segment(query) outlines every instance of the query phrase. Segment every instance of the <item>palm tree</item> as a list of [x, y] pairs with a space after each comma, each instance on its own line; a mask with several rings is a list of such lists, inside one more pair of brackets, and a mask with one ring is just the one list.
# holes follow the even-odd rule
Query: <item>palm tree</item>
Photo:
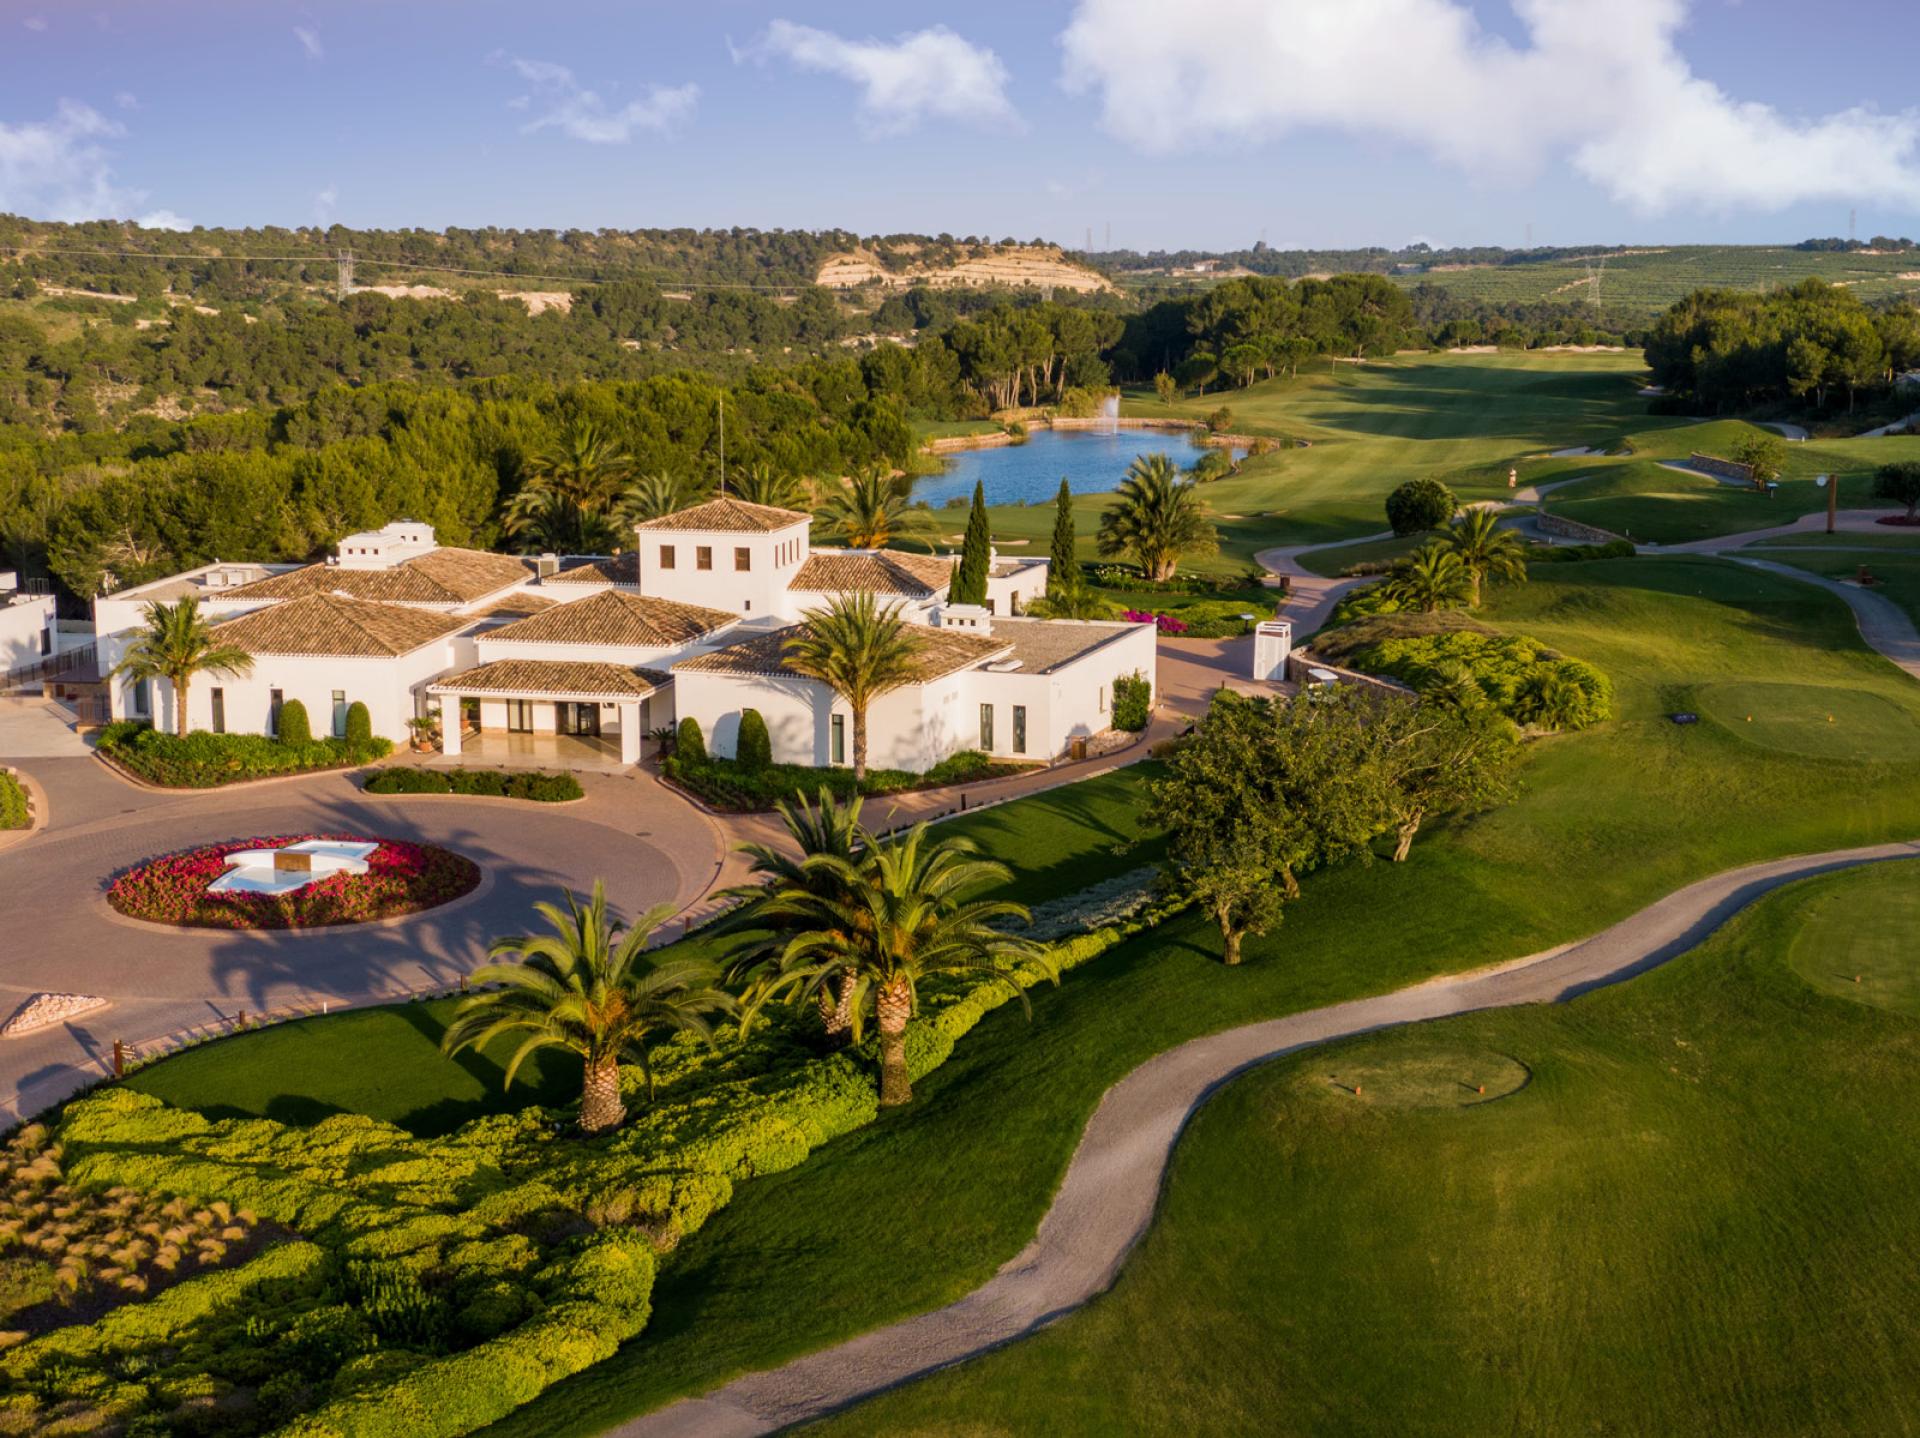
[[1209, 510], [1192, 483], [1182, 479], [1172, 459], [1167, 454], [1137, 455], [1101, 519], [1096, 543], [1102, 556], [1132, 555], [1149, 580], [1162, 581], [1173, 577], [1180, 559], [1186, 555], [1212, 553], [1217, 549], [1217, 536]]
[[489, 955], [518, 954], [521, 962], [485, 965], [471, 976], [480, 984], [500, 986], [467, 998], [442, 1037], [442, 1051], [449, 1056], [509, 1033], [526, 1035], [508, 1062], [504, 1082], [510, 1086], [527, 1056], [545, 1047], [563, 1047], [581, 1055], [584, 1065], [580, 1126], [589, 1135], [617, 1128], [626, 1115], [619, 1091], [619, 1061], [634, 1057], [645, 1075], [650, 1100], [654, 1092], [649, 1039], [657, 1033], [693, 1033], [713, 1045], [708, 1016], [733, 1012], [736, 1001], [716, 987], [719, 969], [707, 961], [677, 956], [657, 959], [644, 951], [655, 927], [672, 912], [670, 904], [656, 905], [624, 932], [608, 911], [603, 882], [597, 880], [584, 910], [568, 890], [565, 908], [544, 902], [535, 906], [554, 932], [503, 938], [491, 944]]
[[169, 682], [174, 696], [176, 733], [183, 738], [188, 732], [188, 696], [191, 679], [197, 673], [246, 675], [253, 667], [253, 656], [245, 650], [219, 641], [216, 626], [210, 625], [200, 616], [197, 599], [189, 594], [172, 604], [150, 603], [144, 609], [146, 626], [111, 672], [111, 677], [125, 675], [138, 681], [162, 678]]
[[[758, 881], [732, 888], [723, 897], [741, 900], [740, 905], [715, 928], [718, 933], [748, 931], [757, 935], [727, 966], [729, 982], [745, 981], [743, 1023], [790, 984], [779, 962], [786, 945], [799, 933], [806, 932], [819, 916], [810, 906], [794, 906], [789, 902], [796, 894], [819, 900], [844, 898], [844, 877], [869, 841], [860, 824], [862, 801], [857, 795], [842, 804], [822, 785], [816, 808], [802, 794], [774, 806], [799, 853], [798, 859], [784, 847], [754, 841], [738, 846], [752, 860], [751, 871]], [[820, 985], [816, 996], [823, 1028], [830, 1043], [841, 1046], [851, 1038], [853, 1023], [853, 985], [849, 974], [836, 986]], [[839, 863], [815, 862], [823, 858]]]
[[885, 471], [876, 467], [857, 473], [843, 485], [831, 487], [825, 500], [815, 514], [815, 523], [822, 539], [854, 549], [883, 549], [894, 537], [918, 537], [926, 523], [908, 510], [909, 489]]
[[606, 517], [589, 511], [559, 493], [525, 488], [509, 499], [504, 512], [504, 530], [535, 550], [564, 554], [607, 553], [617, 544], [619, 531]]
[[763, 463], [757, 463], [745, 467], [734, 475], [729, 484], [729, 493], [744, 501], [778, 508], [801, 509], [806, 501], [805, 487], [798, 476]]
[[856, 784], [864, 783], [867, 771], [867, 710], [874, 699], [909, 682], [915, 673], [915, 657], [919, 647], [895, 607], [881, 607], [872, 592], [863, 590], [837, 595], [823, 608], [805, 611], [800, 631], [784, 642], [787, 665], [800, 673], [823, 681], [848, 702], [853, 722], [853, 771]]
[[1526, 544], [1515, 531], [1498, 529], [1496, 513], [1488, 509], [1476, 508], [1463, 513], [1434, 542], [1457, 556], [1471, 579], [1471, 606], [1479, 607], [1483, 581], [1507, 581], [1526, 582]]
[[559, 494], [592, 513], [604, 512], [620, 492], [633, 467], [631, 459], [612, 435], [591, 419], [577, 417], [567, 422], [556, 439], [529, 456], [524, 464], [525, 487]]
[[655, 471], [641, 476], [623, 492], [615, 512], [617, 521], [625, 527], [662, 517], [688, 505], [693, 498], [692, 487], [685, 478], [660, 471]]
[[1432, 678], [1421, 688], [1421, 698], [1438, 709], [1458, 713], [1476, 712], [1489, 706], [1484, 690], [1467, 665], [1458, 661], [1450, 661], [1434, 667]]
[[1425, 614], [1456, 607], [1469, 601], [1472, 594], [1472, 580], [1458, 554], [1437, 544], [1429, 544], [1397, 562], [1389, 576], [1381, 586], [1381, 595], [1405, 607]]
[[905, 1028], [917, 1005], [918, 984], [934, 974], [993, 973], [1006, 979], [1025, 1005], [1024, 989], [1012, 978], [1017, 963], [1045, 959], [1042, 947], [1001, 927], [1030, 917], [1024, 907], [1008, 901], [968, 897], [1011, 876], [1006, 865], [980, 857], [970, 842], [958, 837], [933, 838], [923, 822], [902, 837], [884, 841], [865, 834], [862, 854], [852, 860], [822, 854], [806, 862], [833, 871], [837, 894], [828, 897], [809, 890], [782, 891], [767, 902], [783, 911], [794, 932], [781, 951], [780, 992], [790, 1000], [803, 1000], [829, 987], [850, 986], [849, 1009], [856, 1041], [870, 1013], [878, 1029], [881, 1106], [903, 1105], [912, 1099], [904, 1045]]

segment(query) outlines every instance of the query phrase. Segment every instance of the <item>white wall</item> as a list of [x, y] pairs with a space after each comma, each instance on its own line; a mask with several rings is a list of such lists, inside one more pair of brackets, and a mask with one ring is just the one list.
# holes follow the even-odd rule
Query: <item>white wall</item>
[[1041, 561], [1033, 565], [1021, 568], [1011, 575], [999, 577], [988, 575], [986, 593], [994, 614], [1005, 617], [1024, 613], [1031, 602], [1045, 594], [1050, 561]]
[[[315, 738], [332, 733], [332, 691], [344, 691], [347, 703], [366, 703], [374, 733], [402, 745], [410, 735], [405, 722], [420, 712], [416, 693], [447, 668], [448, 651], [445, 643], [436, 643], [399, 657], [361, 658], [293, 656], [258, 656], [249, 676], [200, 674], [189, 685], [188, 710], [190, 729], [212, 729], [212, 690], [224, 690], [226, 733], [269, 733], [270, 690], [280, 688], [285, 701], [299, 700], [305, 705]], [[160, 680], [153, 684], [155, 726], [171, 730], [175, 724], [170, 686]]]
[[[686, 530], [638, 530], [639, 590], [645, 595], [755, 616], [781, 613], [788, 585], [808, 554], [808, 522], [803, 520], [774, 533], [747, 533]], [[712, 549], [712, 569], [703, 571], [697, 568], [697, 552], [702, 546]], [[743, 571], [736, 569], [735, 549], [748, 550], [751, 568]], [[662, 567], [662, 549], [674, 551], [674, 568]]]
[[0, 608], [0, 672], [39, 661], [43, 656], [43, 638], [48, 645], [47, 654], [56, 642], [51, 632], [55, 617], [55, 600], [51, 595], [19, 598]]

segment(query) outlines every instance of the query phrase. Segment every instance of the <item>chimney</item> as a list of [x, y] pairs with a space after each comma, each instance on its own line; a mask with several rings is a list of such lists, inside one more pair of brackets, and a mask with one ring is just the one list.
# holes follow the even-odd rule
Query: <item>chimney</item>
[[947, 603], [937, 607], [934, 612], [935, 627], [984, 636], [990, 636], [992, 631], [992, 615], [985, 606]]

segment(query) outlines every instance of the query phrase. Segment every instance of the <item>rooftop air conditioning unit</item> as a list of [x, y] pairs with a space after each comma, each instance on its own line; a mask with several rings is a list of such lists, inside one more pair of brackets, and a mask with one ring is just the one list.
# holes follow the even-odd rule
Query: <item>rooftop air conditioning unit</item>
[[989, 662], [985, 667], [990, 672], [1002, 673], [1018, 671], [1023, 667], [1023, 661], [1018, 658], [1007, 658]]
[[9, 593], [17, 591], [19, 587], [18, 574], [13, 571], [0, 571], [0, 593]]
[[541, 578], [549, 578], [560, 572], [560, 561], [557, 554], [549, 552], [540, 554], [536, 559], [535, 568], [537, 576]]

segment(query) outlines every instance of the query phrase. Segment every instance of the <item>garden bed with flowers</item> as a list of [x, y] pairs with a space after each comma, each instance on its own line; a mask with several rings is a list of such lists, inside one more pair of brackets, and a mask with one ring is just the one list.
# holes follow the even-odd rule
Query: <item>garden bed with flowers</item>
[[[463, 856], [435, 846], [346, 835], [294, 834], [231, 840], [149, 860], [117, 876], [108, 889], [107, 900], [116, 911], [133, 918], [176, 926], [227, 929], [274, 929], [316, 927], [374, 921], [434, 908], [470, 893], [480, 883], [480, 868]], [[285, 894], [214, 891], [211, 886], [229, 871], [228, 856], [247, 850], [275, 849], [311, 839], [377, 842], [364, 873], [334, 873]]]

